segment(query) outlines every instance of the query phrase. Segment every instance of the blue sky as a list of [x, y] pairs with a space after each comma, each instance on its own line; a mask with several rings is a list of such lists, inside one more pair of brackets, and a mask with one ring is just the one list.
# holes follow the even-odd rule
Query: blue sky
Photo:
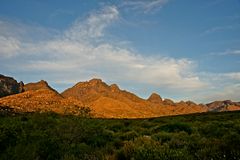
[[1, 0], [0, 5], [0, 73], [14, 77], [18, 80], [22, 80], [26, 83], [44, 79], [60, 92], [79, 81], [85, 81], [95, 77], [100, 78], [109, 83], [117, 83], [123, 89], [133, 92], [146, 99], [153, 92], [157, 92], [164, 98], [171, 98], [177, 101], [190, 99], [200, 103], [218, 100], [231, 99], [240, 102], [240, 0], [204, 0], [200, 1], [186, 0], [148, 0], [121, 1], [114, 0], [110, 1], [86, 0], [26, 0], [22, 1], [14, 0]]

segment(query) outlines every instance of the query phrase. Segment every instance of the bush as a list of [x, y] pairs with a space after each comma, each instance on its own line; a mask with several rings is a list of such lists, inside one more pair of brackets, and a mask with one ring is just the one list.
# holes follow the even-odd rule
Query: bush
[[125, 141], [126, 140], [134, 140], [134, 138], [138, 137], [138, 133], [134, 131], [127, 131], [129, 132], [121, 133], [121, 135], [119, 135], [121, 139], [121, 140]]
[[158, 132], [160, 133], [153, 134], [152, 137], [154, 140], [158, 141], [162, 144], [168, 142], [172, 139], [173, 134], [165, 132]]
[[117, 156], [120, 156], [119, 159], [124, 159], [146, 160], [150, 160], [154, 159], [155, 160], [170, 159], [174, 160], [175, 159], [189, 159], [190, 156], [188, 155], [186, 150], [182, 149], [183, 150], [174, 150], [170, 149], [167, 145], [162, 145], [158, 142], [155, 141], [148, 137], [139, 137], [139, 138], [133, 141], [130, 141], [125, 144], [123, 148], [123, 151]]
[[186, 123], [183, 123], [178, 122], [174, 123], [166, 124], [164, 125], [159, 127], [158, 129], [159, 131], [172, 132], [178, 132], [183, 131], [189, 134], [193, 133], [192, 132], [192, 129], [190, 125]]
[[224, 127], [223, 123], [214, 121], [213, 122], [206, 124], [205, 124], [199, 128], [199, 132], [202, 134], [200, 135], [211, 138], [220, 138], [224, 136], [224, 134], [228, 132], [228, 129]]
[[233, 112], [229, 113], [212, 113], [187, 116], [165, 117], [164, 118], [131, 120], [116, 120], [94, 119], [85, 117], [69, 115], [65, 116], [52, 113], [31, 113], [15, 115], [0, 116], [0, 159], [6, 160], [19, 159], [29, 160], [34, 159], [63, 159], [68, 160], [83, 159], [87, 160], [98, 159], [107, 159], [111, 160], [116, 159], [167, 159], [171, 160], [192, 159], [234, 159], [239, 159], [240, 155], [240, 124], [240, 112]]

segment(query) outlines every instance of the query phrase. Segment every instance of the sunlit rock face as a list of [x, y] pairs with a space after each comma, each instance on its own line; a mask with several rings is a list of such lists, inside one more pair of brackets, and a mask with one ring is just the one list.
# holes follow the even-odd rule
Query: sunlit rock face
[[148, 99], [148, 101], [152, 102], [153, 103], [162, 103], [162, 99], [161, 96], [156, 93], [152, 93]]
[[151, 94], [148, 99], [143, 99], [132, 93], [122, 89], [116, 84], [109, 85], [101, 80], [95, 78], [88, 81], [78, 83], [60, 94], [50, 86], [46, 81], [42, 80], [38, 82], [23, 85], [23, 83], [17, 83], [17, 81], [10, 77], [1, 76], [1, 94], [3, 90], [8, 96], [0, 98], [0, 107], [5, 109], [7, 107], [17, 112], [54, 112], [62, 114], [70, 114], [79, 115], [81, 107], [89, 107], [92, 116], [100, 118], [144, 118], [164, 116], [184, 114], [205, 112], [210, 111], [217, 111], [240, 110], [239, 103], [228, 101], [218, 101], [205, 105], [201, 104], [197, 104], [191, 101], [186, 101], [175, 102], [170, 99], [162, 99], [161, 96], [156, 93]]

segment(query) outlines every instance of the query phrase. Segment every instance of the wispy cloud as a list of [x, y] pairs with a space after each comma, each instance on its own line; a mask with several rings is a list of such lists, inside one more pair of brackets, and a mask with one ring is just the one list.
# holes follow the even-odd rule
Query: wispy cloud
[[224, 2], [225, 1], [227, 0], [213, 0], [208, 2], [206, 7], [213, 7]]
[[103, 36], [103, 32], [106, 27], [108, 26], [119, 17], [119, 12], [115, 6], [108, 6], [101, 10], [102, 11], [92, 13], [87, 19], [88, 20], [82, 20], [80, 19], [75, 21], [71, 28], [66, 31], [65, 34], [66, 37], [73, 40], [79, 40], [83, 38], [97, 38]]
[[[15, 69], [18, 70], [30, 70], [51, 74], [53, 72], [61, 74], [63, 72], [70, 72], [75, 73], [70, 77], [63, 77], [63, 81], [71, 81], [74, 79], [78, 80], [81, 76], [80, 73], [87, 77], [97, 76], [118, 81], [124, 81], [128, 80], [137, 83], [141, 83], [153, 85], [157, 87], [166, 86], [171, 88], [194, 89], [202, 87], [206, 84], [200, 80], [198, 76], [193, 73], [194, 62], [188, 59], [176, 59], [169, 57], [146, 57], [126, 47], [123, 47], [115, 43], [111, 43], [111, 40], [107, 41], [103, 41], [96, 43], [96, 39], [106, 36], [105, 35], [104, 29], [117, 20], [119, 16], [119, 12], [117, 8], [113, 6], [107, 6], [101, 10], [93, 13], [86, 19], [82, 21], [76, 20], [71, 27], [64, 32], [50, 39], [45, 39], [44, 41], [28, 43], [30, 42], [13, 40], [11, 41], [2, 40], [7, 44], [1, 46], [5, 51], [0, 54], [2, 58], [8, 58], [16, 56], [28, 57], [28, 62], [18, 65], [22, 66]], [[15, 45], [12, 44], [14, 41]]]
[[[202, 75], [196, 72], [197, 63], [187, 58], [175, 58], [163, 56], [145, 56], [129, 47], [121, 45], [121, 41], [113, 43], [111, 39], [103, 38], [107, 36], [106, 28], [119, 19], [120, 13], [116, 6], [107, 6], [100, 10], [92, 13], [85, 19], [79, 19], [74, 22], [71, 27], [62, 32], [58, 31], [54, 32], [50, 29], [42, 29], [36, 30], [34, 26], [24, 25], [20, 25], [16, 22], [13, 23], [0, 20], [0, 28], [4, 28], [4, 32], [0, 32], [0, 67], [7, 70], [12, 73], [18, 73], [27, 74], [29, 77], [33, 75], [39, 79], [43, 79], [42, 75], [58, 85], [62, 83], [67, 83], [71, 84], [81, 80], [84, 80], [95, 77], [99, 77], [109, 81], [116, 82], [123, 84], [127, 83], [132, 86], [148, 86], [152, 88], [165, 88], [180, 93], [188, 94], [198, 100], [211, 94], [215, 95], [216, 88], [231, 88], [230, 85], [238, 85], [239, 73], [231, 73], [221, 76], [212, 74]], [[37, 35], [43, 36], [37, 39]], [[27, 28], [28, 32], [24, 32]], [[42, 31], [40, 35], [38, 31]], [[215, 81], [212, 79], [216, 77]]]
[[217, 100], [231, 100], [239, 102], [240, 101], [239, 96], [240, 98], [239, 92], [240, 94], [240, 83], [232, 83], [234, 84], [227, 85], [220, 89], [211, 90], [207, 93], [209, 94], [205, 94], [199, 95], [198, 101], [200, 97], [202, 99], [200, 100], [206, 103], [211, 102]]
[[201, 73], [200, 76], [202, 77], [211, 84], [206, 91], [200, 91], [195, 98], [196, 101], [211, 102], [211, 101], [220, 100], [227, 100], [227, 99], [235, 101], [240, 101], [240, 72], [230, 72], [228, 73]]
[[233, 49], [228, 49], [228, 50], [221, 52], [214, 52], [210, 53], [210, 55], [217, 56], [231, 55], [240, 55], [240, 49], [232, 50]]
[[124, 1], [122, 5], [125, 7], [127, 7], [133, 10], [135, 10], [139, 12], [147, 13], [151, 13], [163, 7], [169, 0], [143, 0], [127, 1], [128, 0]]
[[12, 37], [8, 37], [0, 36], [0, 49], [1, 47], [0, 55], [3, 57], [11, 57], [17, 54], [20, 50], [20, 41], [17, 39]]
[[218, 32], [224, 31], [237, 29], [240, 28], [240, 26], [238, 23], [237, 25], [233, 25], [219, 26], [213, 27], [208, 29], [204, 31], [201, 35], [202, 36], [208, 35], [213, 33]]

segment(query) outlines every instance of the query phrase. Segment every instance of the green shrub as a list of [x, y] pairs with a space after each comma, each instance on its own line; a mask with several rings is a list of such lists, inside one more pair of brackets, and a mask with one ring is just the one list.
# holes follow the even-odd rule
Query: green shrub
[[110, 160], [119, 159], [167, 159], [171, 160], [180, 159], [204, 159], [225, 159], [239, 159], [240, 155], [240, 124], [240, 112], [228, 112], [226, 113], [212, 113], [183, 116], [156, 118], [157, 119], [119, 120], [93, 119], [85, 117], [72, 116], [70, 115], [64, 116], [53, 113], [32, 113], [13, 115], [0, 116], [0, 159], [6, 160], [25, 159], [23, 160], [42, 159], [63, 159], [68, 160], [83, 159], [87, 160], [98, 159], [106, 159]]
[[186, 123], [175, 122], [175, 123], [166, 124], [161, 126], [158, 128], [157, 129], [158, 131], [173, 132], [177, 132], [184, 131], [189, 134], [193, 133], [192, 132], [192, 129], [190, 125]]
[[228, 129], [224, 127], [223, 123], [214, 121], [213, 122], [205, 124], [199, 128], [199, 131], [203, 137], [204, 136], [211, 138], [211, 137], [214, 138], [220, 138], [224, 136], [224, 134], [228, 132]]
[[129, 131], [124, 133], [123, 134], [122, 132], [120, 136], [121, 140], [125, 141], [126, 140], [134, 140], [134, 138], [138, 137], [138, 133], [134, 131]]
[[190, 157], [187, 153], [187, 151], [182, 149], [183, 150], [174, 150], [170, 149], [167, 145], [161, 145], [160, 143], [153, 140], [149, 137], [140, 137], [136, 139], [137, 140], [127, 142], [125, 145], [124, 145], [122, 153], [121, 151], [119, 155], [122, 160], [124, 156], [125, 159], [145, 160], [150, 160], [155, 159], [153, 160], [169, 159], [173, 159], [171, 160], [178, 159], [191, 159], [188, 157]]
[[172, 139], [173, 134], [172, 133], [162, 132], [158, 132], [160, 133], [153, 134], [152, 137], [154, 140], [158, 141], [162, 144], [168, 142]]

